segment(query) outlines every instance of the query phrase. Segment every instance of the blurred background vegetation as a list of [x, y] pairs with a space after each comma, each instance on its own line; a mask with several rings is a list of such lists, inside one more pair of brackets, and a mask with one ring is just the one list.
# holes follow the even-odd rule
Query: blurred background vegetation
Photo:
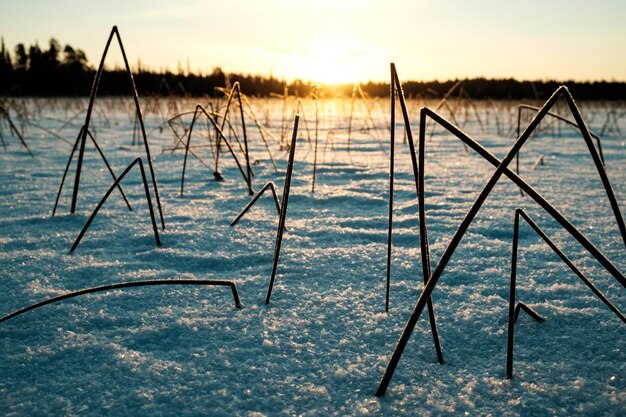
[[[42, 49], [36, 44], [27, 47], [20, 43], [10, 53], [2, 39], [0, 45], [0, 95], [19, 96], [89, 96], [96, 69], [91, 66], [84, 52], [69, 45], [62, 46], [57, 40], [51, 38], [46, 49]], [[252, 96], [267, 97], [274, 94], [282, 95], [286, 92], [291, 95], [307, 96], [313, 91], [312, 82], [300, 80], [289, 82], [269, 76], [234, 74], [226, 74], [218, 66], [209, 74], [194, 74], [179, 67], [178, 72], [151, 70], [138, 63], [131, 68], [139, 95], [213, 96], [218, 94], [215, 87], [226, 87], [239, 80], [243, 93]], [[578, 100], [626, 100], [626, 82], [600, 81], [581, 82], [562, 80], [520, 81], [513, 79], [494, 79], [476, 78], [463, 80], [463, 92], [465, 98], [480, 99], [545, 100], [560, 84], [566, 84]], [[441, 98], [459, 80], [435, 81], [416, 81], [402, 80], [405, 96], [412, 98]], [[128, 77], [124, 68], [107, 68], [99, 89], [101, 95], [130, 95]], [[368, 95], [374, 97], [384, 97], [389, 95], [389, 84], [382, 82], [361, 83], [362, 90]], [[321, 92], [327, 96], [351, 96], [354, 84], [320, 86]]]

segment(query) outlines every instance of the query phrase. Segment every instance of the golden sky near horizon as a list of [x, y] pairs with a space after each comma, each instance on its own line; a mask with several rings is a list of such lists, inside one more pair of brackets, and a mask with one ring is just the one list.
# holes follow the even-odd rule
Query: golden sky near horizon
[[118, 25], [132, 66], [139, 61], [146, 67], [176, 71], [180, 67], [207, 73], [219, 65], [224, 71], [273, 76], [290, 80], [297, 78], [325, 83], [388, 80], [389, 62], [396, 62], [402, 79], [430, 80], [472, 77], [574, 80], [626, 80], [626, 24], [626, 2], [622, 0], [575, 1], [555, 0], [513, 2], [490, 0], [322, 0], [312, 1], [278, 0], [257, 1], [245, 0], [218, 1], [208, 0], [140, 0], [128, 1], [26, 0], [20, 1], [0, 0], [0, 35], [11, 50], [17, 43], [46, 45], [50, 37], [84, 50], [93, 66], [97, 65], [111, 27]]

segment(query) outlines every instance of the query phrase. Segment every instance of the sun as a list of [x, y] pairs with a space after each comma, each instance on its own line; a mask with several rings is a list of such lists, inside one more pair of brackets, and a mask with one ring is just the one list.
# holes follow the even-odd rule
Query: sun
[[330, 41], [313, 44], [296, 59], [294, 71], [299, 79], [328, 84], [354, 83], [367, 81], [368, 76], [371, 72], [372, 66], [379, 65], [379, 61], [383, 61], [380, 53], [373, 48], [352, 44]]

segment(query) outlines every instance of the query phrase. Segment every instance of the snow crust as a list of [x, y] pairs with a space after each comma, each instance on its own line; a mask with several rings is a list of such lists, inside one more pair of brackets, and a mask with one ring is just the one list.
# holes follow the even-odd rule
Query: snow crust
[[[389, 161], [388, 102], [373, 101], [377, 129], [369, 128], [366, 108], [356, 106], [350, 154], [346, 151], [350, 100], [321, 101], [316, 192], [311, 194], [315, 103], [304, 101], [311, 143], [301, 120], [283, 247], [271, 305], [265, 306], [278, 218], [268, 192], [234, 228], [228, 225], [250, 198], [232, 158], [222, 154], [224, 182], [213, 181], [212, 174], [192, 157], [188, 162], [184, 197], [178, 194], [183, 153], [160, 152], [173, 143], [170, 129], [159, 130], [168, 105], [144, 100], [147, 128], [166, 221], [162, 247], [155, 246], [139, 174], [133, 171], [122, 184], [135, 210], [129, 212], [119, 194], [114, 191], [73, 255], [67, 251], [112, 179], [88, 142], [77, 215], [68, 214], [74, 175], [68, 175], [57, 216], [50, 215], [71, 146], [29, 125], [25, 137], [37, 158], [33, 159], [4, 130], [7, 149], [0, 150], [0, 316], [42, 300], [74, 290], [123, 281], [178, 278], [234, 280], [244, 307], [236, 310], [229, 289], [179, 286], [134, 289], [90, 295], [47, 306], [0, 324], [0, 414], [5, 416], [66, 415], [290, 416], [335, 415], [626, 415], [626, 326], [593, 295], [525, 223], [521, 223], [517, 297], [548, 320], [540, 325], [522, 313], [516, 329], [514, 379], [505, 380], [506, 336], [514, 208], [522, 207], [621, 311], [626, 311], [626, 291], [544, 212], [506, 179], [501, 180], [460, 244], [433, 295], [446, 364], [437, 364], [427, 319], [421, 317], [384, 399], [373, 397], [379, 380], [422, 288], [417, 203], [409, 153], [398, 117], [391, 301], [391, 312], [384, 313]], [[626, 252], [608, 202], [580, 133], [549, 121], [522, 150], [521, 175], [574, 223], [622, 271], [626, 271]], [[433, 262], [437, 261], [470, 205], [495, 169], [440, 128], [435, 128], [426, 148], [426, 205]], [[99, 99], [93, 123], [97, 138], [118, 175], [143, 149], [132, 144], [132, 100]], [[483, 129], [472, 114], [464, 119], [463, 129], [501, 159], [513, 142], [514, 104], [478, 103]], [[34, 121], [73, 142], [85, 116], [59, 127], [87, 105], [84, 100], [29, 100], [23, 101]], [[271, 143], [280, 170], [275, 172], [254, 123], [247, 121], [256, 190], [271, 179], [282, 193], [287, 153]], [[626, 208], [626, 137], [613, 134], [602, 138], [607, 172], [622, 209]], [[282, 111], [281, 100], [254, 100], [257, 116], [280, 138]], [[583, 104], [583, 112], [591, 128], [599, 132], [609, 110], [605, 104]], [[409, 102], [415, 139], [421, 101]], [[210, 161], [210, 150], [198, 148], [198, 154]], [[182, 110], [192, 109], [193, 101], [180, 101]], [[545, 163], [532, 169], [541, 154]]]

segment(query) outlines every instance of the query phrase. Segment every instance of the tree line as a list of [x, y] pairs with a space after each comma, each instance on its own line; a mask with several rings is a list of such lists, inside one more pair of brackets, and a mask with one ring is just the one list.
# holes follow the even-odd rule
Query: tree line
[[[56, 39], [50, 39], [47, 48], [43, 49], [36, 43], [27, 47], [23, 44], [16, 45], [12, 53], [6, 48], [3, 38], [0, 43], [0, 95], [23, 96], [89, 96], [96, 70], [90, 65], [84, 52], [69, 45], [62, 46]], [[289, 83], [271, 76], [236, 74], [226, 74], [218, 67], [208, 74], [186, 73], [180, 69], [176, 74], [168, 70], [158, 71], [147, 69], [138, 64], [133, 73], [136, 86], [141, 95], [213, 96], [220, 93], [215, 88], [227, 87], [236, 81], [240, 82], [243, 93], [253, 96], [267, 97], [273, 95], [282, 95], [286, 92], [291, 95], [308, 96], [315, 87], [310, 83], [298, 79]], [[626, 82], [608, 81], [585, 82], [565, 81], [519, 81], [512, 78], [506, 79], [473, 78], [464, 80], [451, 96], [480, 99], [544, 100], [561, 84], [567, 85], [578, 100], [626, 100]], [[409, 97], [442, 98], [459, 80], [437, 81], [414, 81], [406, 80], [403, 84], [404, 94]], [[106, 71], [99, 89], [99, 95], [126, 95], [130, 93], [127, 73], [123, 69], [116, 68]], [[369, 82], [361, 84], [362, 91], [372, 97], [385, 97], [389, 95], [389, 84], [384, 82]], [[321, 92], [327, 96], [338, 95], [351, 96], [353, 92], [352, 83], [333, 86], [320, 86]]]

